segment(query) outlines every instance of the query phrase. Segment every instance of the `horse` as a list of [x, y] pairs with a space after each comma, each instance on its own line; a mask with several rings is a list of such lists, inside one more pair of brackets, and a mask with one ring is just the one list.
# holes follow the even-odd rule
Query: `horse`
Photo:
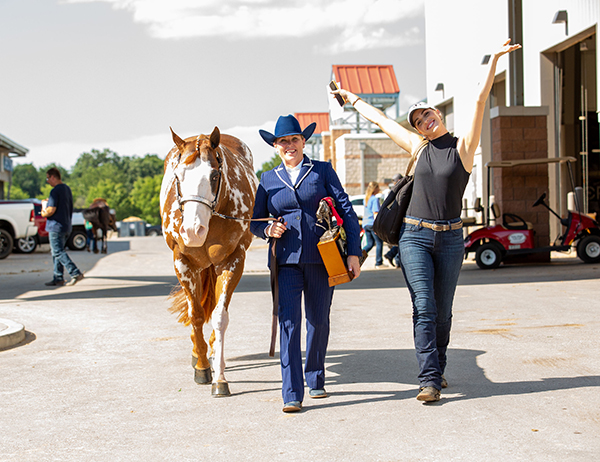
[[93, 242], [93, 252], [98, 254], [97, 241], [100, 238], [101, 244], [100, 243], [101, 253], [106, 254], [107, 252], [107, 233], [109, 228], [116, 232], [118, 230], [116, 223], [115, 214], [111, 212], [106, 200], [101, 198], [96, 198], [92, 203], [89, 208], [85, 209], [82, 213], [85, 220], [89, 221], [92, 225], [92, 232], [94, 237]]
[[[181, 287], [172, 294], [171, 312], [178, 315], [178, 321], [192, 327], [191, 338], [193, 344], [192, 361], [195, 382], [199, 384], [212, 384], [211, 393], [213, 397], [231, 395], [225, 376], [224, 337], [229, 321], [228, 309], [232, 295], [242, 276], [247, 251], [252, 241], [249, 223], [253, 210], [258, 180], [253, 168], [253, 154], [242, 141], [232, 136], [221, 134], [216, 126], [210, 136], [204, 135], [182, 139], [171, 129], [172, 137], [175, 144], [166, 157], [160, 199], [160, 209], [164, 239], [173, 253], [174, 268]], [[209, 341], [211, 354], [207, 356], [207, 344], [203, 335], [203, 325], [210, 321], [213, 329]], [[211, 372], [211, 362], [214, 369], [214, 378]]]

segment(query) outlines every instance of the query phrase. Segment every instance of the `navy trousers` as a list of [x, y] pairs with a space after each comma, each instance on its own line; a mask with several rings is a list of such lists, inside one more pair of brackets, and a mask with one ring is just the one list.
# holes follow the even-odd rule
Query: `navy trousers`
[[306, 341], [306, 361], [304, 374], [307, 386], [311, 389], [323, 389], [325, 382], [325, 358], [330, 328], [330, 310], [334, 289], [328, 286], [328, 274], [323, 264], [300, 264], [298, 265], [279, 265], [279, 303], [278, 312], [280, 328], [280, 358], [282, 378], [282, 394], [284, 403], [292, 401], [303, 401], [304, 393], [304, 381], [302, 371], [301, 333], [302, 321], [302, 293], [304, 297], [307, 336]]

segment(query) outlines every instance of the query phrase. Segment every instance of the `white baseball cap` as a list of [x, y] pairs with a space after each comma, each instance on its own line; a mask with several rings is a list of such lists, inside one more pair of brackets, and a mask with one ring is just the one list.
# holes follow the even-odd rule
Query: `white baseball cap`
[[409, 123], [412, 127], [416, 129], [416, 128], [412, 119], [412, 116], [415, 111], [420, 110], [427, 109], [427, 108], [436, 110], [438, 109], [428, 103], [423, 101], [415, 104], [410, 107], [409, 109], [407, 118]]

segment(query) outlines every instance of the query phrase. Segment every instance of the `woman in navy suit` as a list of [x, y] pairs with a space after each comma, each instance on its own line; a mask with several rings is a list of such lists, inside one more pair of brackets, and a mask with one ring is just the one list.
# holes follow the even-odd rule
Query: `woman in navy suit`
[[361, 255], [360, 230], [357, 217], [331, 163], [312, 160], [303, 154], [305, 143], [313, 133], [317, 123], [312, 123], [302, 131], [299, 123], [293, 115], [279, 117], [273, 134], [263, 130], [258, 131], [262, 138], [277, 150], [282, 162], [279, 166], [262, 174], [255, 201], [253, 218], [277, 217], [283, 220], [269, 224], [262, 222], [251, 222], [251, 230], [256, 236], [275, 241], [278, 270], [279, 293], [278, 310], [280, 329], [280, 357], [282, 377], [283, 412], [293, 412], [301, 410], [304, 396], [304, 380], [302, 372], [301, 331], [302, 320], [301, 300], [304, 293], [307, 336], [306, 341], [306, 361], [304, 374], [311, 398], [325, 398], [325, 358], [329, 334], [329, 316], [334, 289], [328, 285], [328, 275], [317, 247], [323, 229], [316, 225], [316, 213], [320, 200], [328, 196], [333, 198], [336, 208], [344, 220], [348, 249], [348, 268], [357, 278], [360, 273], [359, 255]]

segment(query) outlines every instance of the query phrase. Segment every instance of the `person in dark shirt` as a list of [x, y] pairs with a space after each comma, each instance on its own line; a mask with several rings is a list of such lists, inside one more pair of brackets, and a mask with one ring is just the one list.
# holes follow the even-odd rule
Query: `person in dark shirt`
[[510, 45], [509, 39], [492, 57], [487, 77], [477, 99], [470, 129], [463, 136], [457, 137], [450, 134], [444, 124], [441, 112], [427, 103], [417, 103], [408, 110], [408, 121], [417, 133], [409, 131], [377, 109], [360, 99], [357, 95], [342, 89], [331, 92], [340, 95], [352, 104], [359, 113], [372, 122], [376, 123], [394, 142], [407, 151], [413, 153], [426, 139], [429, 144], [421, 151], [414, 170], [414, 184], [411, 198], [401, 231], [399, 242], [400, 263], [411, 296], [413, 308], [413, 329], [416, 354], [420, 370], [419, 376], [420, 390], [416, 399], [426, 402], [439, 401], [442, 388], [449, 386], [444, 375], [447, 360], [446, 353], [449, 342], [452, 316], [452, 305], [464, 254], [464, 245], [460, 215], [462, 197], [473, 166], [475, 152], [479, 144], [486, 101], [494, 80], [497, 62], [500, 57], [517, 49], [521, 45]]
[[53, 280], [44, 284], [47, 286], [60, 286], [65, 285], [64, 277], [65, 267], [72, 279], [66, 285], [73, 285], [80, 281], [84, 276], [66, 252], [66, 244], [72, 229], [72, 224], [73, 202], [71, 190], [67, 185], [62, 182], [60, 171], [55, 168], [51, 168], [46, 172], [48, 184], [54, 188], [51, 191], [46, 205], [41, 212], [43, 217], [47, 217], [46, 226], [49, 235], [49, 239], [53, 260]]

